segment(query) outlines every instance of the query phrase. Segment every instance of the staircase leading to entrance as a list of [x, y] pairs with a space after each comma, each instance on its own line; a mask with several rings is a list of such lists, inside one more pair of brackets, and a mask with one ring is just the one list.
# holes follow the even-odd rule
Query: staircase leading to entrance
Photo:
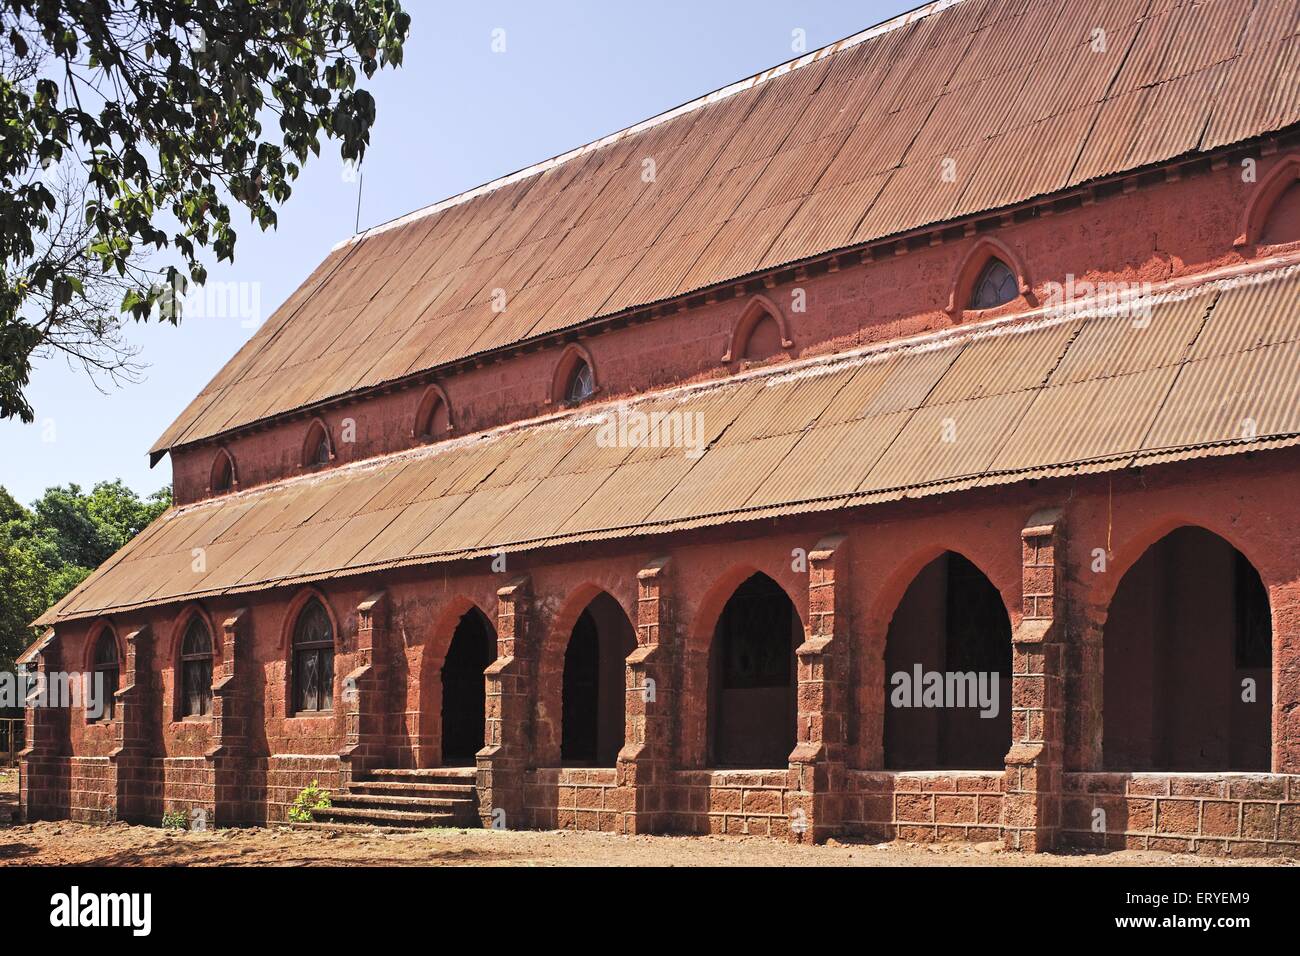
[[470, 768], [399, 769], [378, 769], [368, 773], [331, 797], [332, 804], [329, 809], [313, 811], [313, 823], [294, 824], [294, 828], [342, 830], [382, 828], [393, 830], [410, 830], [433, 827], [476, 827], [480, 825], [475, 784], [475, 769]]

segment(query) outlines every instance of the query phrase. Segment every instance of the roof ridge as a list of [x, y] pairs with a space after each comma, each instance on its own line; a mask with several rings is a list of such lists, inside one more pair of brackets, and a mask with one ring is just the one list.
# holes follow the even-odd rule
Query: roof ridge
[[851, 35], [710, 92], [634, 124], [567, 151], [361, 231], [336, 243], [331, 252], [456, 206], [551, 169], [681, 116], [725, 99], [881, 35], [911, 24], [956, 5], [963, 0], [930, 0], [925, 3]]

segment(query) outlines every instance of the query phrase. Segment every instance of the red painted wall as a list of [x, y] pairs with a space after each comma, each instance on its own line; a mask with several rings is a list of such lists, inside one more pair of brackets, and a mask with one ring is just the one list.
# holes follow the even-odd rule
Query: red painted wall
[[[1256, 183], [1244, 183], [1238, 165], [1145, 186], [1067, 211], [1004, 226], [990, 233], [1022, 258], [1028, 280], [1040, 300], [1048, 294], [1048, 283], [1065, 283], [1070, 274], [1079, 282], [1159, 282], [1243, 261], [1243, 253], [1274, 251], [1233, 248], [1245, 205], [1271, 169], [1299, 151], [1262, 158]], [[945, 311], [956, 277], [976, 240], [968, 237], [772, 288], [766, 295], [785, 312], [794, 347], [778, 361], [898, 338], [953, 325], [954, 319]], [[634, 394], [659, 386], [726, 375], [736, 367], [720, 361], [731, 345], [731, 331], [750, 300], [745, 295], [584, 339], [595, 363], [600, 399]], [[550, 348], [443, 378], [457, 435], [546, 413], [560, 349]], [[424, 389], [418, 386], [331, 407], [320, 413], [333, 434], [338, 464], [412, 446], [415, 417]], [[234, 457], [241, 488], [298, 473], [310, 418], [299, 418], [234, 438], [227, 445]], [[175, 499], [182, 503], [205, 496], [216, 445], [207, 443], [172, 450]], [[806, 293], [806, 312], [792, 312], [794, 290]], [[343, 441], [347, 420], [354, 422], [355, 441]]]

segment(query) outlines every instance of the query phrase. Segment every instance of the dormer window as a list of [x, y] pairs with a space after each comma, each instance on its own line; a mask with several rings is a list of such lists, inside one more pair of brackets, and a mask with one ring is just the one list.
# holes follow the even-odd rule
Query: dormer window
[[309, 469], [319, 468], [329, 464], [333, 456], [329, 434], [323, 423], [319, 419], [311, 425], [304, 447], [303, 460], [303, 467]]
[[983, 310], [995, 308], [1012, 301], [1019, 295], [1019, 285], [1013, 272], [1004, 262], [995, 257], [990, 259], [980, 274], [973, 290], [969, 307], [972, 310]]
[[227, 492], [233, 489], [236, 483], [233, 459], [225, 449], [219, 449], [213, 463], [209, 485], [209, 494], [219, 494]]
[[413, 437], [420, 442], [432, 442], [446, 438], [452, 432], [452, 425], [447, 397], [439, 386], [431, 385], [426, 391], [417, 409], [413, 433]]
[[565, 391], [565, 401], [571, 404], [576, 404], [584, 401], [594, 394], [595, 388], [594, 377], [590, 365], [583, 361], [579, 361], [571, 372]]

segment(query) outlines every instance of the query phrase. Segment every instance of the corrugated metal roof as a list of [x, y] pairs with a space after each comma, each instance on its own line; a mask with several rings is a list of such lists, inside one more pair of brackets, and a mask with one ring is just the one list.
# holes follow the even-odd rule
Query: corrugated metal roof
[[577, 541], [634, 536], [932, 494], [1035, 477], [1105, 471], [1130, 465], [1300, 444], [1300, 265], [1260, 273], [1230, 274], [1136, 299], [998, 321], [652, 394], [628, 403], [609, 403], [306, 475], [169, 510], [41, 619], [41, 623], [208, 595], [237, 592], [413, 564], [440, 562]]
[[[1146, 0], [941, 0], [612, 136], [361, 234], [331, 254], [159, 438], [155, 453], [323, 400], [765, 269], [951, 218], [1020, 202], [1092, 179], [1284, 128], [1300, 121], [1300, 24], [1294, 4], [1248, 0], [1153, 5]], [[494, 313], [488, 300], [497, 287], [507, 294], [507, 310]], [[654, 161], [654, 181], [645, 181], [646, 159]]]

